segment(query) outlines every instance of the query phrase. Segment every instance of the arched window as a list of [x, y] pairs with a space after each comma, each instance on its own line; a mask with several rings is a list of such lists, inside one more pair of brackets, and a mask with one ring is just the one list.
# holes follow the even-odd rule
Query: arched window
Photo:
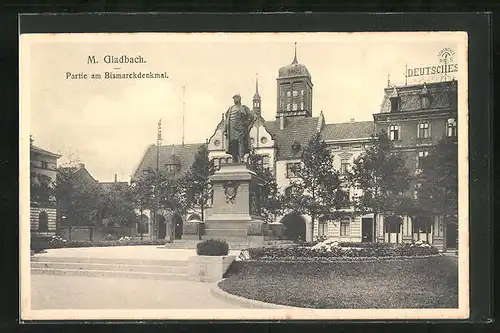
[[457, 135], [457, 123], [455, 118], [451, 118], [447, 120], [447, 136], [450, 137], [456, 137]]
[[39, 214], [38, 219], [39, 224], [38, 225], [38, 230], [41, 232], [47, 232], [49, 231], [48, 224], [48, 215], [45, 211], [41, 211]]
[[195, 214], [191, 214], [188, 218], [187, 220], [189, 221], [196, 220], [201, 221], [201, 216], [199, 214], [193, 213]]

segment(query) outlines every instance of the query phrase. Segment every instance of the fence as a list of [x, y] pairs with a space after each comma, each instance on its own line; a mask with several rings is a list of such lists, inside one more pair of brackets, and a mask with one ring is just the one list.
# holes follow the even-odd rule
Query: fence
[[[107, 227], [85, 226], [72, 226], [71, 229], [71, 240], [88, 240], [93, 241], [104, 240], [110, 235], [112, 239], [118, 239], [124, 236], [133, 237], [137, 237], [137, 231], [135, 227]], [[65, 239], [70, 239], [69, 234], [70, 228], [67, 226], [60, 226], [58, 230], [58, 234]]]

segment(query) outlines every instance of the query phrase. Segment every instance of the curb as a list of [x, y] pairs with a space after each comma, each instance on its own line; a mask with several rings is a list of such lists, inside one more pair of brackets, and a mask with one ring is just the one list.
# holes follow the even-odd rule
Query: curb
[[271, 303], [264, 302], [250, 299], [243, 297], [231, 294], [223, 290], [217, 285], [222, 281], [226, 279], [223, 279], [216, 282], [211, 286], [210, 290], [211, 294], [217, 298], [228, 302], [235, 305], [241, 305], [255, 309], [307, 309], [305, 308], [301, 308]]

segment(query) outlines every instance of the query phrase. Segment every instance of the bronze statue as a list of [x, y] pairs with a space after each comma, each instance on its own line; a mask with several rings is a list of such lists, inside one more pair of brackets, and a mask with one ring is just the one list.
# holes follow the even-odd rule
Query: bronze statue
[[250, 130], [256, 117], [250, 109], [246, 106], [241, 104], [241, 96], [237, 94], [233, 96], [234, 101], [234, 105], [227, 110], [225, 116], [225, 124], [224, 129], [226, 153], [231, 155], [234, 163], [242, 161], [245, 154], [250, 153], [251, 145], [249, 134]]

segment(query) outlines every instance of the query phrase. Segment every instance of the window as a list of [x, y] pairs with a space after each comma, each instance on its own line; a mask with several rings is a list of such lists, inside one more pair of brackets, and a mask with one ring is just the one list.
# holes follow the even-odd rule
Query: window
[[429, 137], [430, 135], [430, 131], [429, 129], [430, 127], [428, 122], [423, 122], [418, 124], [418, 128], [417, 137], [420, 139], [424, 139]]
[[287, 163], [286, 168], [286, 177], [289, 178], [295, 178], [296, 176], [296, 174], [295, 173], [298, 168], [300, 168], [300, 162], [295, 162], [297, 163]]
[[300, 105], [300, 109], [303, 110], [304, 108], [304, 102], [301, 102]]
[[428, 109], [430, 106], [430, 99], [428, 95], [425, 95], [421, 96], [421, 108], [424, 109]]
[[325, 220], [325, 222], [319, 222], [318, 225], [318, 236], [326, 236], [327, 234], [328, 228], [328, 224]]
[[181, 166], [178, 164], [166, 164], [166, 171], [170, 173], [175, 173], [180, 171]]
[[38, 230], [41, 232], [47, 232], [49, 231], [48, 226], [48, 214], [44, 211], [43, 211], [39, 213], [39, 221]]
[[422, 165], [422, 159], [428, 156], [428, 151], [421, 151], [419, 152], [418, 153], [416, 167], [417, 170], [421, 169]]
[[287, 111], [290, 111], [291, 110], [291, 106], [290, 103], [287, 103]]
[[213, 165], [216, 170], [219, 170], [220, 168], [220, 161], [221, 163], [220, 159], [216, 158], [215, 157], [212, 161]]
[[286, 94], [288, 98], [289, 97], [291, 96], [291, 92], [289, 91], [288, 90]]
[[398, 125], [390, 125], [389, 130], [389, 138], [392, 140], [400, 140], [400, 126]]
[[297, 97], [298, 96], [298, 92], [299, 91], [295, 90], [293, 92], [293, 97]]
[[297, 103], [293, 103], [293, 111], [295, 111], [299, 108], [298, 107]]
[[301, 90], [301, 96], [304, 96], [304, 90]]
[[150, 172], [150, 170], [143, 170], [143, 175], [148, 175]]
[[261, 141], [262, 144], [266, 144], [268, 140], [267, 137], [263, 137], [262, 136]]
[[400, 98], [398, 97], [394, 97], [390, 99], [391, 107], [391, 112], [398, 111], [400, 110]]
[[262, 160], [262, 164], [264, 169], [269, 169], [270, 163], [270, 157], [267, 155], [263, 155]]
[[41, 161], [41, 168], [48, 169], [48, 162], [46, 161]]
[[457, 124], [456, 119], [452, 118], [451, 118], [447, 120], [447, 136], [450, 137], [456, 137], [457, 135]]
[[340, 174], [343, 175], [347, 174], [347, 172], [349, 168], [349, 160], [345, 159], [342, 159], [341, 162]]
[[350, 220], [349, 218], [345, 218], [341, 220], [340, 225], [340, 236], [350, 236]]

